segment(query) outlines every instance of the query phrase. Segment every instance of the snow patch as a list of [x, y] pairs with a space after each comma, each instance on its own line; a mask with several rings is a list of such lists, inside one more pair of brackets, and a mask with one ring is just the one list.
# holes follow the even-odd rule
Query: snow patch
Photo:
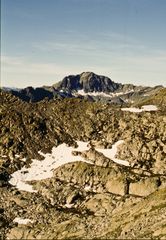
[[113, 144], [111, 149], [101, 149], [97, 148], [96, 151], [101, 152], [103, 155], [117, 163], [123, 165], [128, 166], [130, 165], [128, 161], [124, 160], [117, 159], [115, 156], [116, 156], [118, 148], [118, 146], [124, 143], [124, 140], [120, 140], [118, 141], [114, 144]]
[[[53, 177], [53, 170], [65, 164], [78, 161], [87, 162], [85, 163], [94, 164], [90, 161], [86, 160], [81, 156], [76, 156], [72, 154], [73, 151], [77, 151], [81, 152], [89, 150], [90, 147], [88, 147], [88, 142], [84, 142], [78, 141], [77, 142], [78, 147], [76, 148], [70, 147], [65, 144], [62, 144], [57, 147], [53, 147], [51, 155], [50, 153], [45, 154], [39, 151], [40, 154], [44, 156], [44, 160], [41, 161], [33, 159], [30, 168], [23, 167], [22, 169], [17, 171], [12, 174], [9, 183], [14, 186], [18, 189], [23, 191], [32, 192], [38, 192], [32, 188], [34, 187], [28, 183], [30, 181], [47, 179]], [[119, 164], [126, 165], [124, 166], [129, 166], [129, 162], [127, 161], [122, 160], [118, 159], [115, 157], [117, 152], [117, 147], [125, 141], [121, 140], [120, 140], [114, 144], [111, 149], [96, 149], [97, 151], [102, 153], [108, 158]], [[90, 190], [89, 187], [85, 187], [85, 190]]]
[[111, 94], [107, 94], [103, 92], [84, 92], [84, 90], [78, 90], [76, 94], [74, 95], [88, 96], [86, 95], [95, 96], [93, 97], [97, 96], [108, 97], [112, 97]]
[[133, 108], [121, 108], [122, 111], [127, 111], [132, 112], [139, 113], [143, 111], [142, 109], [131, 107]]
[[133, 89], [125, 92], [120, 92], [112, 93], [113, 96], [119, 96], [127, 94], [132, 93], [135, 91]]
[[47, 153], [47, 154], [40, 152], [38, 152], [46, 158], [42, 161], [36, 160], [32, 160], [32, 162], [30, 166], [30, 168], [23, 167], [22, 169], [17, 171], [12, 174], [9, 183], [14, 186], [20, 190], [31, 192], [37, 192], [32, 188], [34, 187], [26, 182], [36, 180], [41, 180], [53, 177], [53, 170], [67, 163], [79, 161], [82, 161], [87, 163], [92, 164], [91, 162], [86, 160], [80, 156], [75, 156], [71, 153], [75, 150], [80, 151], [84, 151], [89, 149], [87, 146], [88, 143], [79, 141], [77, 142], [78, 146], [77, 148], [69, 147], [65, 144], [62, 144], [57, 147], [53, 147], [52, 152], [51, 154]]
[[157, 111], [158, 110], [157, 106], [153, 105], [146, 105], [142, 106], [142, 109], [145, 111]]
[[141, 107], [141, 108], [142, 109], [133, 107], [129, 108], [121, 108], [122, 111], [126, 111], [138, 113], [146, 111], [157, 111], [158, 110], [157, 106], [153, 105], [145, 105]]
[[29, 219], [23, 219], [18, 217], [14, 219], [13, 222], [15, 222], [19, 224], [23, 224], [24, 226], [24, 224], [33, 223], [33, 221]]
[[86, 96], [88, 95], [92, 96], [96, 97], [94, 96], [108, 97], [110, 98], [123, 95], [134, 92], [134, 90], [130, 90], [125, 92], [119, 92], [111, 93], [113, 92], [108, 93], [102, 92], [94, 92], [96, 91], [92, 92], [86, 92], [83, 90], [79, 90], [75, 93], [73, 94], [76, 95]]

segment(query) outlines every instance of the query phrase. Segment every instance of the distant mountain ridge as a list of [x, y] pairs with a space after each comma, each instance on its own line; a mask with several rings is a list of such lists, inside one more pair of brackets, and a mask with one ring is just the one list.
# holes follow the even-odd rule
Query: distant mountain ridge
[[27, 102], [38, 102], [46, 98], [49, 100], [54, 98], [58, 98], [62, 99], [67, 97], [68, 98], [82, 98], [87, 99], [93, 101], [99, 101], [114, 103], [118, 104], [127, 103], [133, 103], [133, 102], [141, 99], [145, 99], [149, 96], [153, 95], [159, 90], [163, 88], [162, 86], [151, 87], [137, 86], [130, 84], [126, 84], [116, 83], [106, 76], [98, 75], [92, 72], [85, 72], [75, 75], [71, 75], [64, 77], [62, 81], [60, 81], [55, 84], [51, 86], [45, 86], [37, 88], [29, 87], [22, 89], [2, 89], [5, 91], [9, 91], [14, 95]]

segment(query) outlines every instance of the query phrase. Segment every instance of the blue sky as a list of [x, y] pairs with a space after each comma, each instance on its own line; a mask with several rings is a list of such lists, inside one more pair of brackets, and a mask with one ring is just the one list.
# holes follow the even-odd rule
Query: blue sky
[[51, 85], [60, 80], [65, 76], [71, 74], [76, 74], [86, 71], [92, 71], [98, 74], [105, 75], [111, 78], [114, 82], [131, 83], [138, 85], [165, 85], [166, 81], [166, 0], [1, 0], [1, 22], [1, 56], [2, 65], [1, 82], [2, 86], [17, 87]]

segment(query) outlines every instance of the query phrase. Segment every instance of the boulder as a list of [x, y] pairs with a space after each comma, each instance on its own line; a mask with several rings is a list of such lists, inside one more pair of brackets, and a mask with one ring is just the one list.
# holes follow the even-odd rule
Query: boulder
[[159, 179], [158, 177], [155, 177], [151, 178], [145, 178], [140, 180], [140, 181], [132, 183], [130, 183], [129, 190], [129, 194], [141, 196], [147, 196], [152, 193], [156, 191], [158, 189], [159, 185]]
[[114, 178], [116, 179], [112, 178], [114, 179], [110, 179], [106, 182], [106, 186], [105, 186], [107, 191], [114, 194], [122, 195], [122, 196], [126, 194], [126, 187], [125, 180], [122, 178]]

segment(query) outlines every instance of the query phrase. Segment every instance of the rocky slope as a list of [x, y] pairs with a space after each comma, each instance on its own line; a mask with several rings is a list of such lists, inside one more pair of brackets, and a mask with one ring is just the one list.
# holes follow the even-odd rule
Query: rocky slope
[[[74, 239], [83, 238], [87, 239], [100, 238], [126, 239], [151, 238], [164, 239], [166, 235], [166, 224], [165, 220], [166, 212], [166, 151], [165, 147], [166, 139], [166, 121], [165, 110], [161, 101], [157, 102], [158, 111], [132, 112], [124, 111], [119, 107], [99, 102], [93, 102], [76, 98], [71, 98], [48, 100], [44, 100], [37, 103], [26, 103], [6, 92], [1, 92], [0, 106], [0, 141], [0, 197], [0, 233], [2, 239], [63, 239], [70, 238]], [[85, 161], [69, 162], [53, 169], [51, 178], [30, 181], [35, 192], [29, 192], [18, 189], [9, 182], [13, 172], [25, 167], [23, 174], [27, 174], [34, 158], [42, 162], [45, 157], [42, 153], [53, 155], [53, 147], [60, 146], [64, 143], [73, 149], [73, 158], [78, 156]], [[121, 141], [117, 148], [117, 154], [113, 159], [125, 160], [127, 164], [123, 165], [111, 160], [109, 153], [112, 146], [120, 140]], [[77, 150], [77, 141], [88, 142], [88, 147], [84, 150]], [[18, 217], [25, 220], [29, 219], [26, 224], [19, 222]], [[51, 160], [55, 161], [55, 154]]]
[[[107, 195], [95, 194], [95, 196], [91, 196], [90, 200], [86, 199], [86, 206], [96, 212], [96, 214], [91, 211], [86, 211], [73, 209], [67, 209], [57, 208], [56, 206], [48, 207], [50, 205], [46, 202], [40, 202], [40, 207], [34, 209], [34, 203], [30, 202], [32, 210], [33, 208], [40, 221], [26, 225], [21, 225], [13, 227], [8, 235], [9, 239], [78, 239], [143, 239], [165, 239], [166, 234], [165, 219], [165, 202], [166, 192], [164, 188], [150, 195], [146, 198], [141, 200], [139, 199], [136, 200], [132, 198], [123, 198]], [[24, 197], [20, 204], [25, 204], [27, 197]]]
[[163, 88], [149, 96], [145, 99], [143, 99], [137, 102], [135, 105], [136, 106], [146, 105], [151, 104], [160, 105], [160, 107], [165, 108], [166, 108], [166, 88]]

